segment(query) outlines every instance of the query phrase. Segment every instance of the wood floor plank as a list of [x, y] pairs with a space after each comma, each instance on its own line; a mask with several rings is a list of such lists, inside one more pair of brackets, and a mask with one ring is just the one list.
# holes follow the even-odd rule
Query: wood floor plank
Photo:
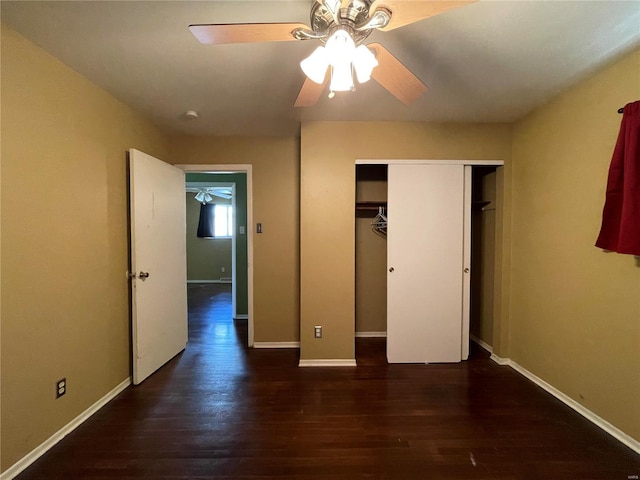
[[184, 480], [263, 479], [330, 480], [385, 479], [475, 479], [496, 480], [559, 479], [626, 480], [640, 474], [640, 457], [510, 368], [495, 365], [482, 350], [473, 347], [469, 361], [453, 365], [387, 365], [384, 339], [358, 337], [356, 344], [358, 367], [298, 369], [298, 350], [290, 349], [271, 350], [246, 348], [247, 324], [231, 320], [231, 296], [229, 285], [189, 285], [189, 344], [186, 350], [139, 386], [128, 388], [24, 472], [17, 480]]

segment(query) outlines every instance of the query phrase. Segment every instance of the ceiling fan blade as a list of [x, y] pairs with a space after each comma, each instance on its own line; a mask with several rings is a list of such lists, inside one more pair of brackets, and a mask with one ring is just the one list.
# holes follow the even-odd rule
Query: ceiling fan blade
[[305, 76], [305, 81], [299, 93], [294, 105], [296, 107], [307, 107], [315, 105], [320, 97], [328, 81], [328, 77], [325, 73], [325, 78], [322, 84], [317, 84], [309, 78]]
[[228, 193], [214, 190], [209, 192], [211, 195], [216, 196], [220, 198], [227, 199], [231, 199], [232, 197], [232, 195]]
[[297, 40], [291, 33], [298, 28], [310, 30], [307, 26], [301, 23], [247, 23], [243, 24], [202, 24], [190, 25], [189, 28], [193, 35], [203, 44], [223, 44], [286, 41]]
[[377, 43], [366, 45], [375, 52], [379, 65], [373, 69], [372, 78], [402, 102], [407, 105], [411, 104], [427, 91], [427, 86], [419, 79], [393, 55], [381, 45]]
[[461, 7], [475, 2], [478, 0], [445, 0], [441, 1], [433, 0], [375, 0], [368, 11], [373, 12], [378, 8], [383, 7], [391, 11], [391, 21], [384, 27], [380, 27], [379, 30], [388, 31], [434, 16], [445, 12], [449, 10]]

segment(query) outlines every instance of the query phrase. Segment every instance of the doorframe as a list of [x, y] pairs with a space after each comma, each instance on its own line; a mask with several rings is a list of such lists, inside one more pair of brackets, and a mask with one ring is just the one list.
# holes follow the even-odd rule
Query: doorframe
[[247, 224], [245, 228], [247, 239], [247, 290], [248, 312], [248, 347], [254, 347], [254, 316], [253, 293], [253, 281], [254, 277], [253, 264], [253, 191], [252, 164], [178, 164], [174, 166], [182, 170], [186, 173], [246, 173], [247, 205]]
[[[503, 167], [505, 162], [502, 160], [474, 160], [416, 159], [355, 159], [355, 165], [464, 165], [465, 186], [464, 191], [464, 204], [463, 249], [463, 269], [471, 269], [471, 172], [471, 167], [476, 166], [488, 166]], [[470, 274], [463, 283], [462, 314], [462, 360], [467, 360], [469, 356], [470, 326]]]

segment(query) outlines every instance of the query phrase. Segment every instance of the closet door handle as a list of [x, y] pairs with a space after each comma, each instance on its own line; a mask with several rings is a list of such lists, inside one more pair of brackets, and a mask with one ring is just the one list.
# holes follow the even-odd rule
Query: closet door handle
[[149, 277], [149, 273], [147, 272], [140, 271], [139, 276], [138, 274], [139, 279], [141, 279], [143, 281], [147, 278]]
[[394, 272], [394, 267], [389, 267], [389, 272]]

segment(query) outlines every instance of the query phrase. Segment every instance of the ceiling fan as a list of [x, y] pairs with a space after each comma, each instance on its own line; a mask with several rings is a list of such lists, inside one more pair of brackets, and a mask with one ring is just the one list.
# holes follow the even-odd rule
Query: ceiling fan
[[310, 27], [300, 23], [193, 24], [188, 27], [195, 37], [203, 44], [221, 44], [305, 40], [318, 40], [324, 44], [316, 49], [310, 56], [301, 62], [301, 68], [307, 76], [295, 102], [296, 107], [314, 106], [329, 81], [330, 99], [336, 91], [355, 90], [353, 76], [354, 70], [358, 83], [363, 83], [372, 78], [407, 106], [427, 91], [427, 86], [394, 56], [379, 43], [362, 44], [373, 30], [389, 31], [477, 1], [473, 0], [314, 0], [311, 9]]
[[206, 204], [212, 202], [215, 197], [226, 199], [231, 199], [233, 195], [231, 189], [227, 188], [213, 187], [187, 187], [185, 191], [192, 193], [196, 193], [195, 198], [198, 202]]

